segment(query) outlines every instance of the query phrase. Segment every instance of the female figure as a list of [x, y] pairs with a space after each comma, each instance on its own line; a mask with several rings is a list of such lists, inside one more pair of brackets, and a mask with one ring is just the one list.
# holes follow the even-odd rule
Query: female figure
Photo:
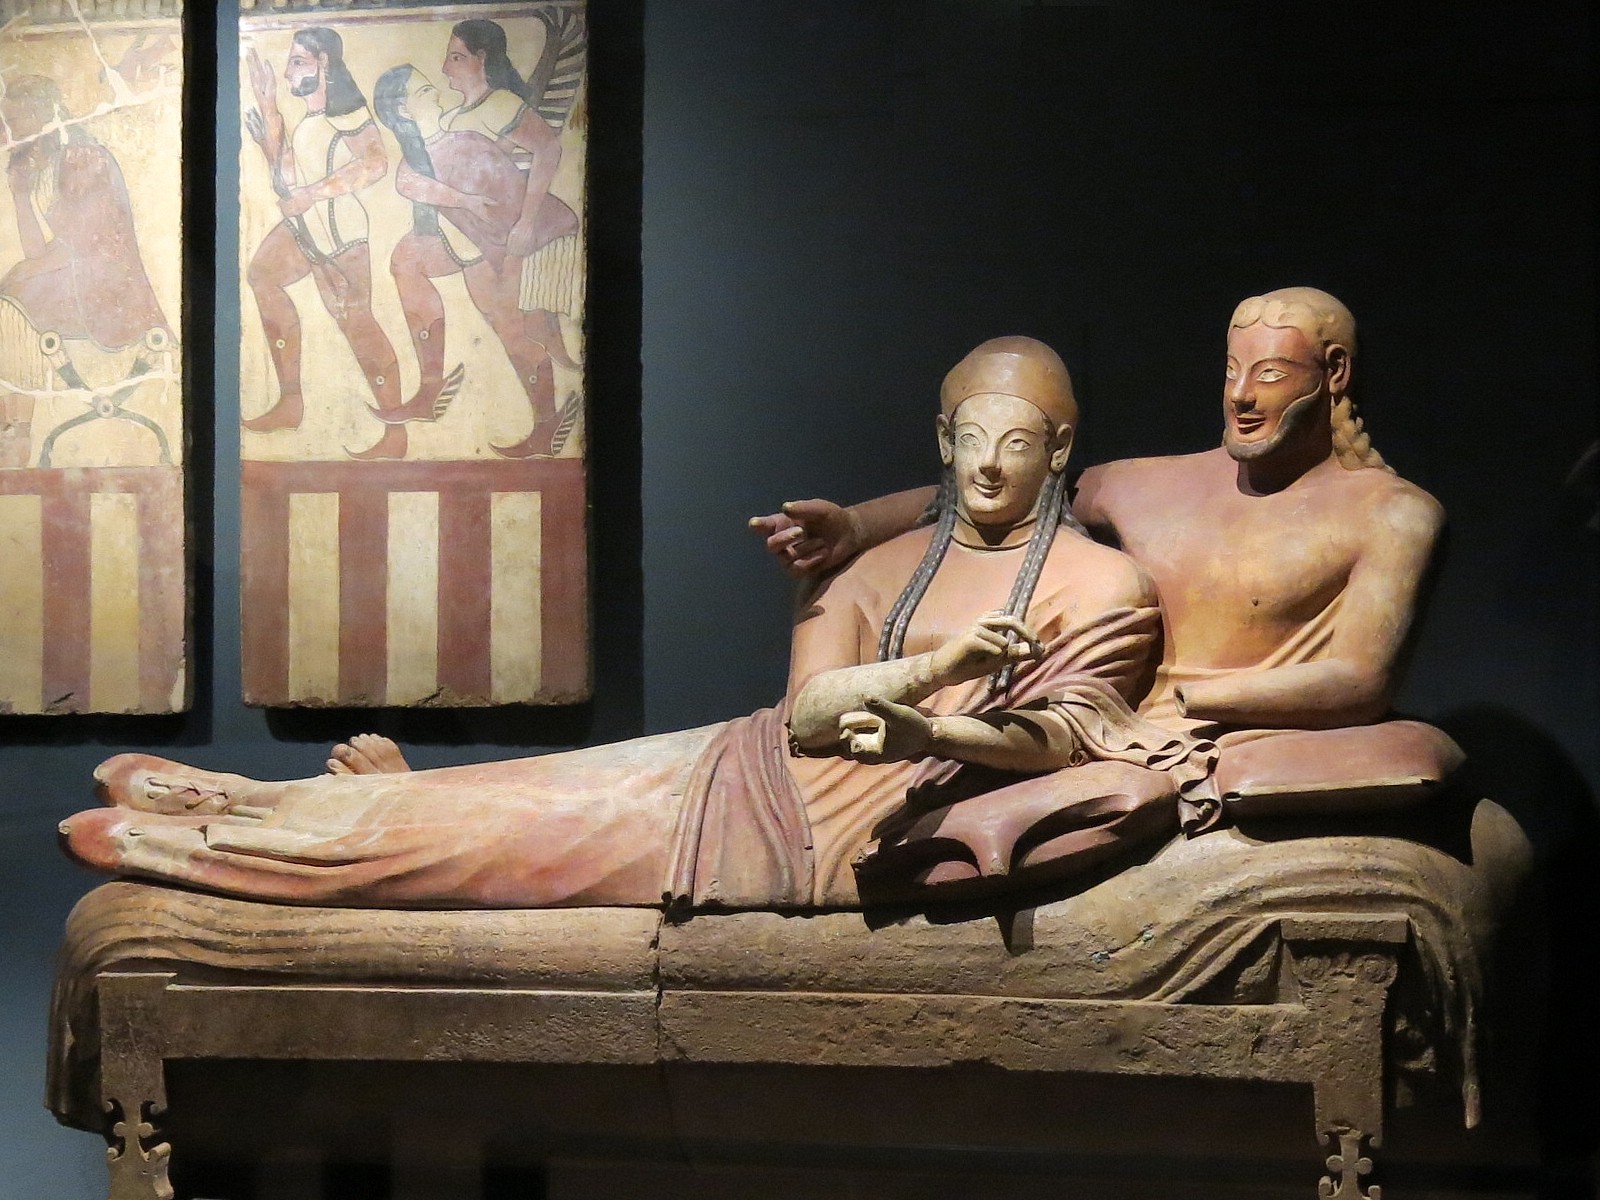
[[1077, 412], [1060, 358], [1032, 339], [1004, 338], [981, 345], [946, 378], [938, 427], [946, 474], [937, 521], [865, 552], [814, 594], [794, 631], [789, 693], [781, 706], [711, 727], [531, 759], [416, 772], [332, 775], [277, 784], [211, 773], [139, 754], [113, 757], [96, 772], [110, 809], [76, 815], [62, 827], [70, 852], [92, 865], [266, 899], [361, 905], [517, 906], [661, 903], [784, 907], [857, 904], [859, 859], [875, 841], [889, 845], [910, 825], [951, 821], [940, 833], [974, 847], [967, 864], [941, 863], [937, 884], [1098, 860], [1131, 840], [1163, 835], [1178, 824], [1178, 790], [1205, 782], [1210, 747], [1145, 724], [1129, 710], [1147, 680], [1161, 624], [1149, 578], [1120, 552], [1091, 542], [1063, 513], [1061, 481]]

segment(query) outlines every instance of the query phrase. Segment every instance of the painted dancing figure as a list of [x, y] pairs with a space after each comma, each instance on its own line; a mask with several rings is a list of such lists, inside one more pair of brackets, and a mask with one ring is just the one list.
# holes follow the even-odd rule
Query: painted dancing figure
[[546, 54], [530, 80], [524, 80], [509, 60], [505, 30], [495, 21], [476, 19], [454, 25], [441, 70], [463, 102], [445, 111], [437, 87], [408, 63], [382, 75], [373, 95], [379, 118], [396, 136], [404, 156], [395, 185], [414, 205], [414, 228], [397, 246], [390, 261], [421, 371], [418, 391], [396, 411], [374, 413], [387, 422], [437, 419], [464, 383], [460, 366], [445, 374], [445, 309], [432, 280], [461, 272], [473, 301], [501, 342], [530, 406], [533, 430], [516, 444], [491, 448], [508, 458], [557, 456], [577, 424], [582, 398], [574, 392], [557, 413], [554, 365], [574, 366], [564, 344], [557, 311], [571, 311], [576, 288], [578, 218], [571, 208], [548, 192], [562, 155], [555, 127], [567, 115], [564, 104], [545, 104], [581, 67], [584, 33], [581, 25], [550, 26]]
[[[248, 129], [268, 160], [284, 218], [261, 242], [248, 268], [247, 279], [255, 297], [279, 385], [279, 398], [268, 410], [243, 421], [244, 428], [258, 432], [297, 428], [303, 416], [300, 319], [287, 288], [310, 275], [326, 308], [351, 347], [379, 411], [388, 412], [401, 406], [397, 359], [393, 347], [372, 313], [368, 217], [357, 193], [382, 179], [389, 170], [381, 139], [364, 96], [344, 63], [342, 38], [334, 30], [313, 26], [295, 34], [283, 76], [292, 94], [305, 100], [306, 114], [290, 133], [277, 106], [275, 81], [263, 60], [251, 50], [248, 69], [257, 107], [247, 116]], [[364, 450], [346, 452], [359, 459], [402, 458], [407, 448], [406, 430], [398, 425], [387, 425], [377, 442]]]

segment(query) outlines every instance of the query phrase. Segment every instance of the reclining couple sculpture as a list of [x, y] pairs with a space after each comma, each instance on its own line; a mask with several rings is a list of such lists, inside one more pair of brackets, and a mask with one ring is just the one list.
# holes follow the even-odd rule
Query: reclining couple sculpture
[[1032, 338], [997, 338], [974, 349], [944, 379], [937, 428], [944, 478], [937, 492], [906, 492], [851, 509], [809, 500], [752, 522], [787, 567], [816, 581], [795, 621], [788, 692], [780, 707], [704, 728], [535, 758], [411, 772], [390, 742], [370, 737], [337, 748], [327, 776], [262, 783], [140, 755], [117, 755], [95, 773], [107, 805], [62, 822], [67, 851], [94, 867], [243, 897], [321, 905], [451, 908], [677, 904], [697, 908], [842, 908], [886, 898], [958, 896], [1064, 878], [1182, 828], [1198, 834], [1235, 812], [1346, 811], [1412, 801], [1451, 770], [1460, 754], [1443, 734], [1417, 722], [1387, 720], [1397, 666], [1443, 517], [1438, 503], [1385, 466], [1351, 406], [1355, 322], [1337, 299], [1311, 288], [1290, 288], [1243, 301], [1228, 328], [1223, 446], [1199, 454], [1108, 463], [1085, 472], [1069, 504], [1064, 474], [1079, 416], [1070, 379], [1057, 354]]

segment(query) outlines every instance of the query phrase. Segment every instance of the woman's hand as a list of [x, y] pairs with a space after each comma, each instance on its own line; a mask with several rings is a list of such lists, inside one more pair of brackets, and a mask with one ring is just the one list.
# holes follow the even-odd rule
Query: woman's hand
[[1009, 664], [1037, 660], [1046, 650], [1037, 633], [1018, 618], [996, 611], [983, 616], [967, 631], [933, 651], [933, 672], [940, 688], [983, 677], [999, 671]]
[[883, 699], [871, 698], [864, 701], [865, 711], [853, 711], [842, 715], [839, 721], [841, 756], [864, 765], [918, 760], [930, 754], [934, 736], [932, 719], [915, 707]]

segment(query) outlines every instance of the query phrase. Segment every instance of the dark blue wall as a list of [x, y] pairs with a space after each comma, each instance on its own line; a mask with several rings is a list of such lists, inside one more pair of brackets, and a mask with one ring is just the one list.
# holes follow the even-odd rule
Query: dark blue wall
[[14, 1151], [1, 1194], [96, 1196], [104, 1170], [93, 1138], [57, 1130], [38, 1106], [50, 951], [70, 902], [93, 882], [55, 854], [53, 824], [86, 802], [93, 763], [122, 748], [153, 747], [200, 763], [280, 776], [317, 770], [329, 741], [369, 725], [401, 736], [427, 766], [709, 722], [773, 700], [785, 678], [788, 588], [743, 527], [745, 517], [800, 494], [855, 499], [932, 479], [934, 392], [945, 368], [982, 337], [1024, 331], [1056, 344], [1071, 364], [1085, 409], [1082, 462], [1215, 444], [1224, 323], [1238, 298], [1270, 287], [1311, 282], [1346, 299], [1363, 327], [1358, 396], [1384, 456], [1444, 502], [1453, 520], [1449, 548], [1402, 702], [1458, 733], [1557, 860], [1587, 826], [1600, 776], [1596, 537], [1562, 479], [1596, 434], [1593, 29], [1582, 5], [1457, 9], [1444, 19], [1389, 7], [1359, 20], [1288, 22], [1279, 6], [1161, 15], [1010, 1], [742, 0], [595, 1], [591, 443], [595, 478], [597, 698], [570, 712], [265, 714], [238, 704], [236, 54], [231, 8], [198, 13], [191, 84], [203, 98], [190, 110], [195, 138], [215, 137], [215, 183], [198, 177], [189, 194], [191, 390], [194, 404], [199, 692], [190, 717], [139, 721], [9, 718], [0, 728], [0, 848], [7, 869], [0, 1111]]

